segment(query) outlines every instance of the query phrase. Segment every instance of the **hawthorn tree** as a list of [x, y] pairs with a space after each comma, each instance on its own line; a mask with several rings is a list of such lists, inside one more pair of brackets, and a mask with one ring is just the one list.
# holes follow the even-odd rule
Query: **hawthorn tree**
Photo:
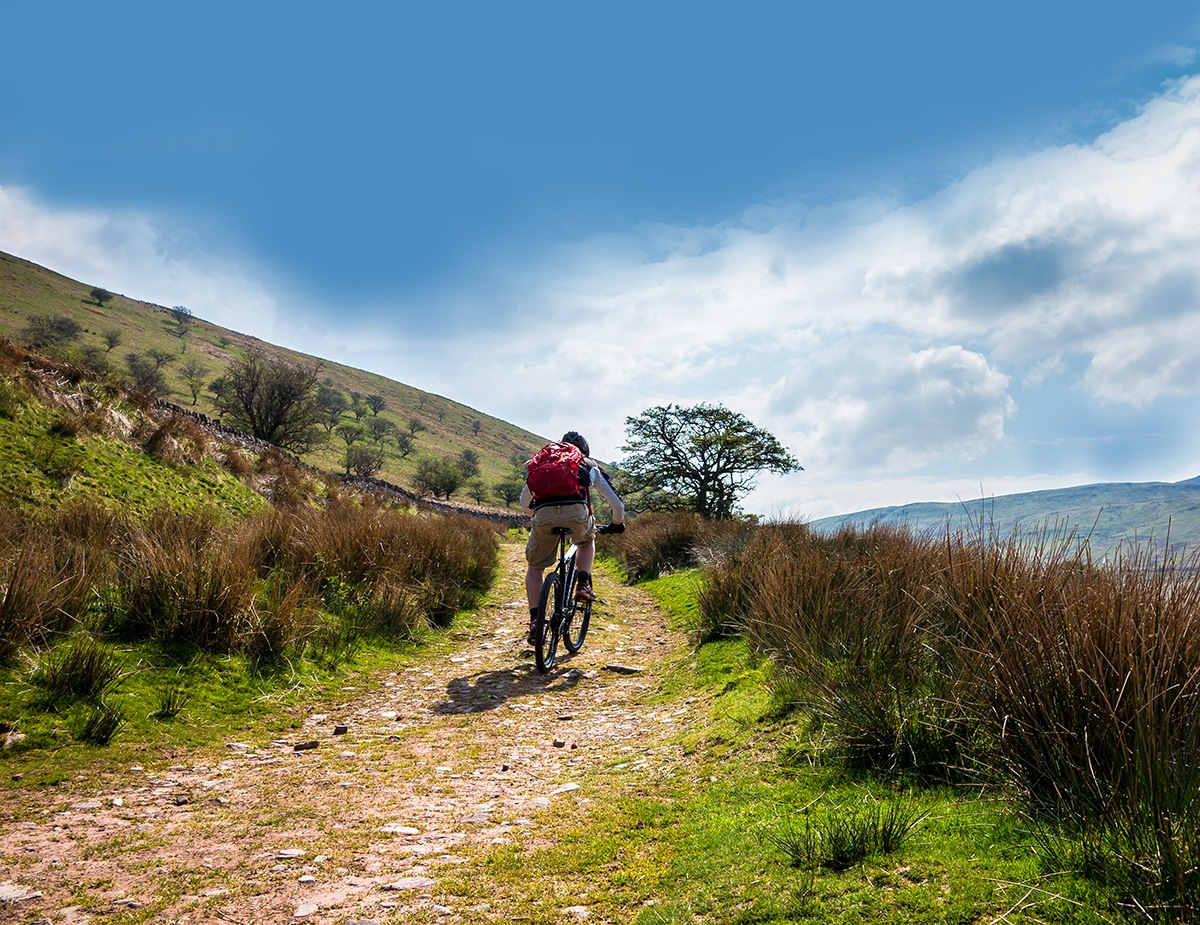
[[194, 359], [190, 359], [180, 370], [180, 374], [192, 396], [192, 406], [196, 405], [198, 401], [198, 396], [204, 386], [209, 370]]
[[167, 383], [160, 364], [143, 354], [130, 351], [125, 358], [130, 377], [135, 387], [142, 390], [156, 394], [164, 394], [167, 390]]
[[464, 484], [465, 478], [457, 461], [444, 457], [427, 456], [419, 459], [413, 478], [413, 483], [419, 491], [431, 493], [435, 498], [442, 497], [447, 499]]
[[82, 324], [66, 316], [34, 315], [29, 317], [23, 332], [23, 339], [35, 349], [53, 347], [76, 340], [82, 331]]
[[764, 471], [782, 474], [803, 469], [776, 438], [741, 415], [718, 404], [701, 404], [686, 408], [676, 405], [656, 406], [626, 420], [626, 442], [621, 449], [626, 455], [620, 467], [636, 482], [636, 488], [652, 492], [649, 507], [688, 509], [711, 519], [730, 519], [738, 510], [739, 499], [752, 489], [754, 475]]
[[249, 351], [245, 357], [231, 363], [224, 374], [209, 385], [218, 411], [227, 422], [283, 449], [299, 454], [310, 451], [322, 442], [323, 436], [320, 431], [321, 409], [317, 399], [319, 365], [305, 366], [275, 362], [259, 351]]

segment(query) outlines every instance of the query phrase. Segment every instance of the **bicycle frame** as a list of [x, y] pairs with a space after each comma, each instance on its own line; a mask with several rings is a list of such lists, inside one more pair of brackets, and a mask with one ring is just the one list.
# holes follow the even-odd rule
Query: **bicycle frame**
[[[590, 621], [591, 603], [575, 601], [575, 589], [577, 577], [576, 556], [577, 547], [569, 542], [570, 528], [557, 527], [553, 532], [559, 536], [558, 561], [555, 569], [544, 581], [539, 606], [537, 641], [535, 647], [535, 658], [538, 671], [544, 673], [553, 666], [560, 638], [570, 653], [575, 653], [581, 648]], [[578, 614], [579, 622], [573, 635], [572, 628]]]

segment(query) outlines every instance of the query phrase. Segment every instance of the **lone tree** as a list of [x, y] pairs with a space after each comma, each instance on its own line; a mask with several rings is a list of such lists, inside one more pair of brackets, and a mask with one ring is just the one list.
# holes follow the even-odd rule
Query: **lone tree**
[[765, 471], [782, 474], [803, 469], [773, 435], [757, 427], [745, 417], [722, 406], [705, 403], [686, 408], [675, 405], [651, 407], [638, 416], [626, 418], [627, 438], [622, 450], [627, 454], [621, 465], [641, 487], [651, 489], [658, 494], [650, 506], [688, 509], [712, 519], [730, 519], [737, 511], [738, 500], [753, 487], [753, 475]]
[[192, 396], [192, 406], [196, 405], [198, 401], [198, 396], [204, 386], [209, 370], [193, 358], [180, 369], [180, 374]]
[[54, 347], [76, 340], [82, 331], [82, 324], [66, 316], [31, 315], [23, 331], [23, 337], [28, 344], [35, 349]]
[[317, 399], [319, 366], [293, 366], [275, 362], [258, 351], [249, 351], [244, 359], [235, 360], [221, 377], [210, 385], [216, 407], [228, 423], [278, 447], [299, 454], [309, 451], [322, 442], [320, 427], [321, 409]]
[[125, 358], [131, 380], [136, 388], [155, 394], [164, 394], [167, 390], [167, 383], [164, 375], [161, 370], [161, 365], [145, 355], [130, 351]]
[[112, 294], [105, 289], [98, 287], [94, 287], [90, 292], [91, 297], [96, 301], [98, 305], [103, 306], [104, 302], [108, 301], [112, 298]]
[[449, 500], [450, 496], [461, 487], [465, 479], [462, 471], [457, 461], [444, 457], [425, 456], [419, 460], [413, 478], [413, 482], [418, 491], [431, 493], [435, 498], [443, 497]]

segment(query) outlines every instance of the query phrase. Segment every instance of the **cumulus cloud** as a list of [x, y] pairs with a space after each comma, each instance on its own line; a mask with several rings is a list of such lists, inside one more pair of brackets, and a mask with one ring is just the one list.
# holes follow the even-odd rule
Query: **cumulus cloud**
[[[1060, 146], [983, 165], [924, 201], [891, 205], [852, 203], [815, 212], [755, 209], [744, 218], [703, 230], [646, 225], [627, 236], [587, 242], [554, 257], [542, 279], [522, 292], [527, 339], [551, 330], [562, 348], [521, 365], [514, 378], [525, 391], [549, 379], [565, 399], [582, 404], [596, 394], [616, 397], [618, 405], [735, 398], [788, 434], [797, 449], [840, 465], [920, 468], [940, 459], [976, 460], [1004, 445], [1016, 423], [1037, 416], [1036, 402], [1019, 410], [1009, 388], [1017, 379], [1040, 402], [1083, 401], [1145, 406], [1165, 396], [1190, 394], [1200, 388], [1195, 336], [1200, 325], [1200, 223], [1200, 78], [1178, 82], [1092, 144]], [[1069, 375], [1070, 394], [1035, 395], [1048, 378]], [[570, 373], [589, 363], [600, 366], [585, 380]]]
[[[817, 208], [791, 203], [753, 205], [728, 221], [700, 228], [651, 223], [520, 259], [475, 275], [484, 285], [446, 286], [419, 304], [391, 304], [357, 327], [340, 320], [334, 340], [310, 339], [308, 350], [444, 393], [544, 434], [583, 429], [606, 458], [619, 456], [624, 418], [654, 404], [722, 401], [780, 435], [810, 471], [777, 484], [832, 505], [846, 502], [833, 483], [881, 486], [879, 472], [893, 472], [911, 484], [976, 484], [986, 464], [997, 482], [1035, 476], [1005, 469], [1004, 448], [1069, 442], [1044, 409], [1097, 422], [1106, 405], [1150, 414], [1165, 401], [1185, 399], [1200, 389], [1200, 222], [1200, 77], [1169, 85], [1135, 115], [1089, 144], [1062, 145], [978, 166], [938, 192], [913, 203], [870, 198]], [[48, 209], [20, 191], [0, 188], [0, 246], [91, 282], [169, 304], [185, 303], [199, 314], [268, 338], [274, 333], [282, 291], [227, 261], [203, 260], [172, 246], [156, 223], [142, 216]], [[1041, 484], [1086, 476], [1067, 446], [1058, 467], [1037, 456]], [[483, 319], [457, 332], [421, 333], [422, 312]], [[1163, 457], [1166, 469], [1187, 471], [1181, 459]]]

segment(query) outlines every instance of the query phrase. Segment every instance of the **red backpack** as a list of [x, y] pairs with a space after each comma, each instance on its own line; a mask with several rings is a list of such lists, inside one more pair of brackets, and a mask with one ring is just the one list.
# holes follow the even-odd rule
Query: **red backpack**
[[526, 463], [528, 487], [536, 500], [579, 497], [584, 494], [579, 475], [584, 459], [582, 452], [573, 443], [555, 442], [545, 446]]

